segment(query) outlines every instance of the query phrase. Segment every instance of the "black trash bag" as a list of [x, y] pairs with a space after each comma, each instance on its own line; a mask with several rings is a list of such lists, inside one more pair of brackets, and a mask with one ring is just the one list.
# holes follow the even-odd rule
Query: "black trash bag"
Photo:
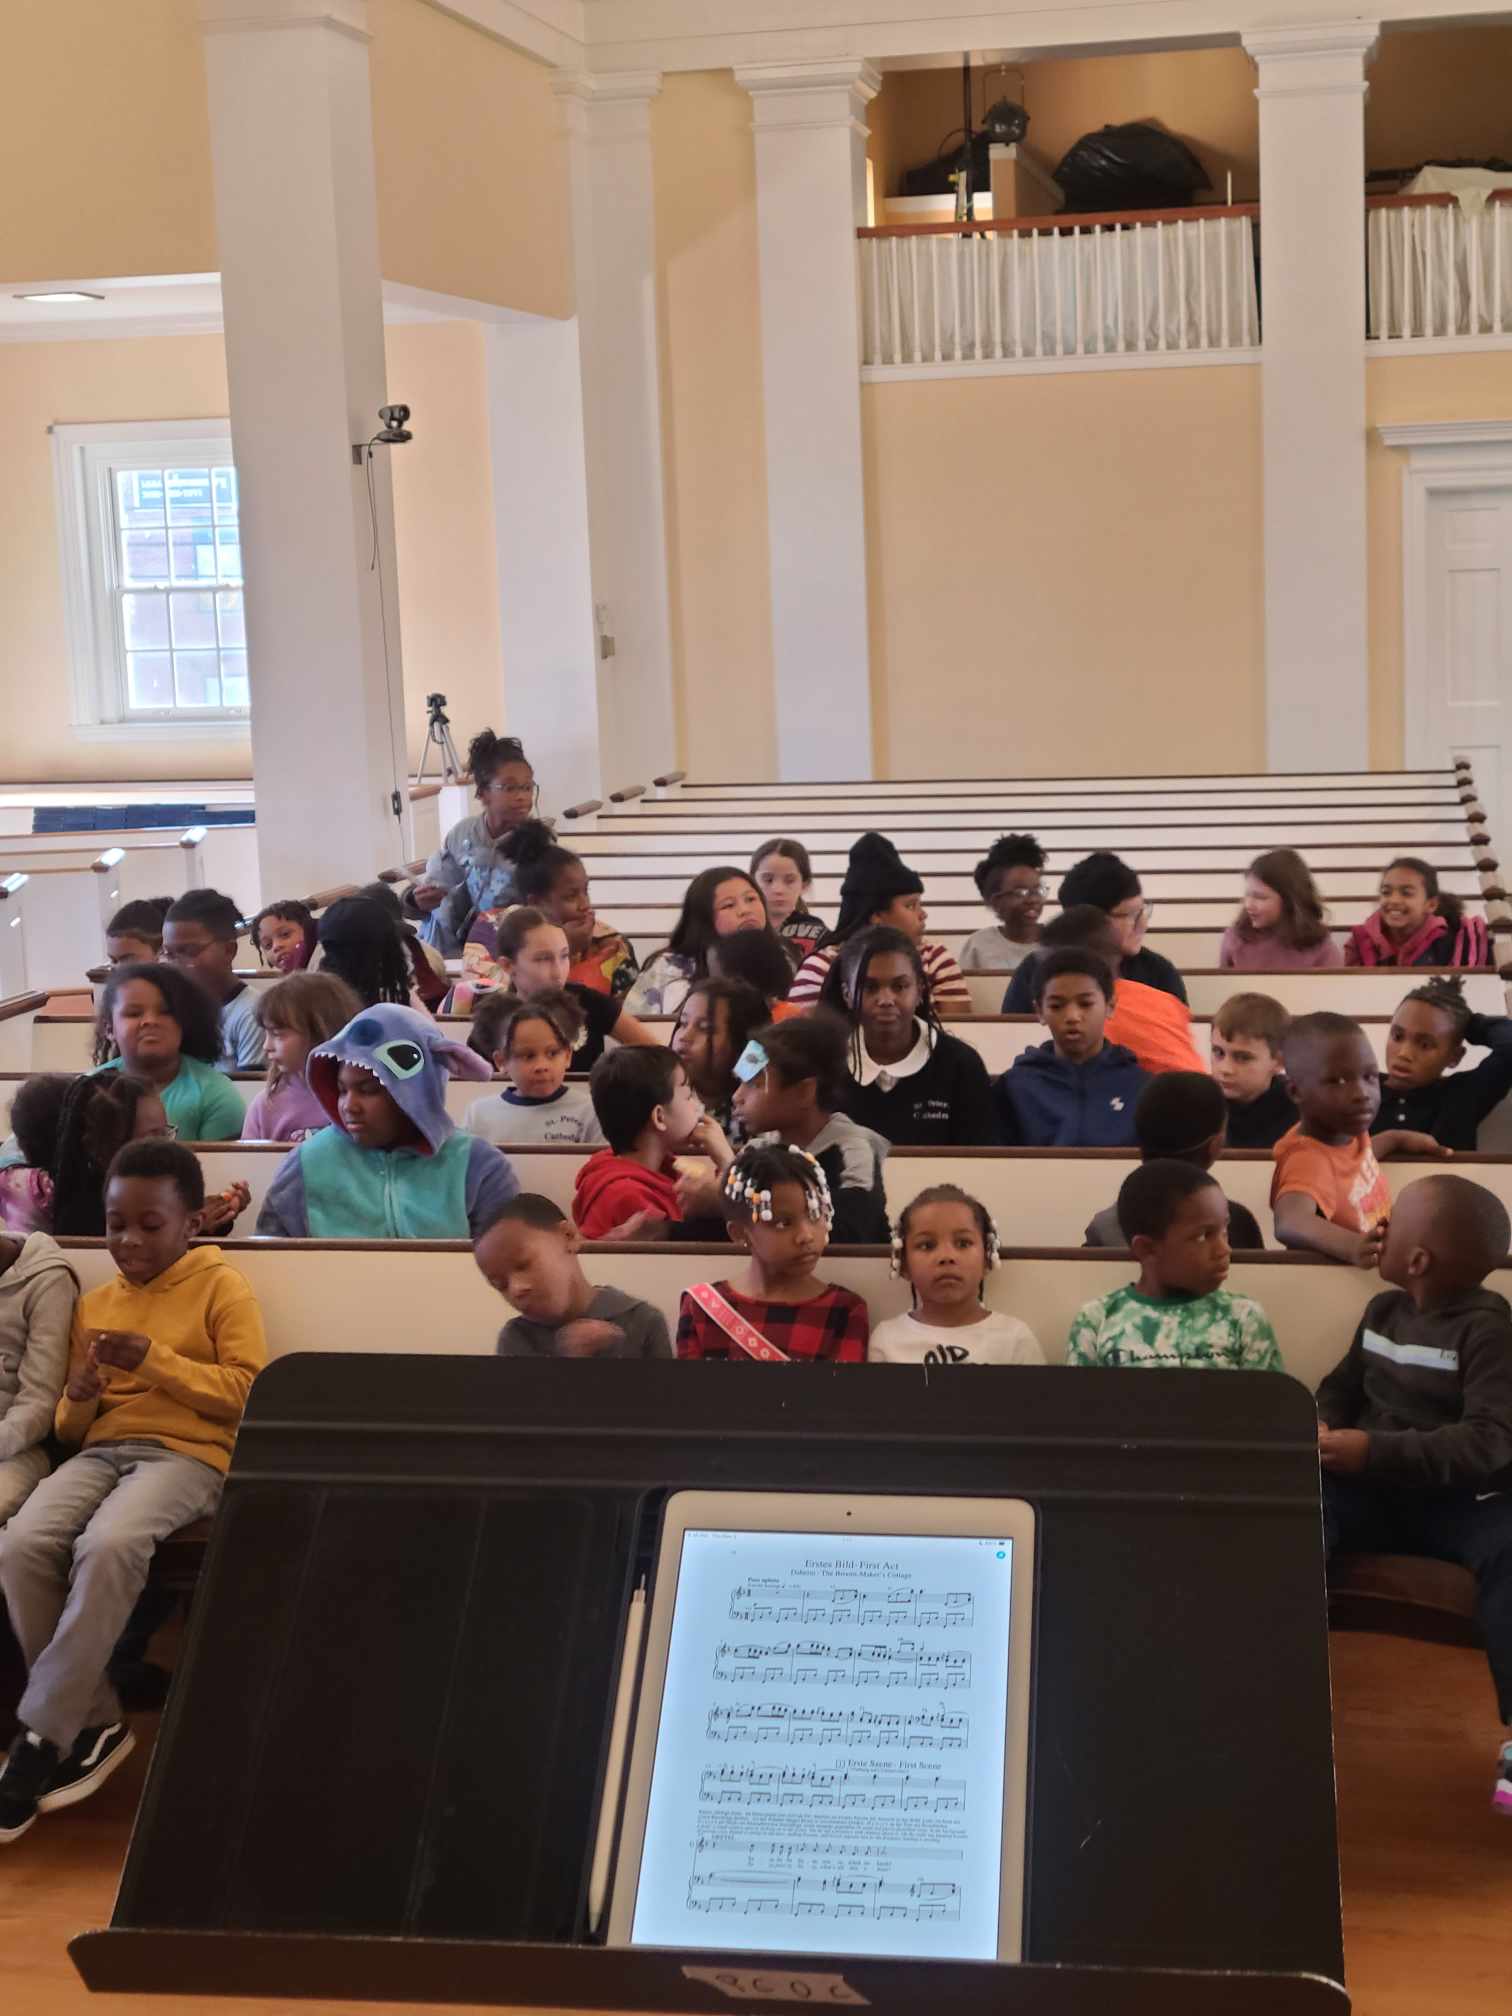
[[1196, 191], [1211, 187], [1210, 180], [1197, 158], [1181, 140], [1148, 122], [1131, 122], [1084, 135], [1067, 153], [1053, 174], [1065, 195], [1066, 212], [1104, 212], [1185, 207], [1192, 202]]

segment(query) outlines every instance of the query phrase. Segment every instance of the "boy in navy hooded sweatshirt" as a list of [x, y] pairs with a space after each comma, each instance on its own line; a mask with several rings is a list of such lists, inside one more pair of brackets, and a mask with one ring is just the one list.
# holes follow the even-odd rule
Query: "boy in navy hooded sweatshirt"
[[334, 1124], [306, 1138], [288, 1155], [264, 1202], [256, 1225], [259, 1237], [367, 1239], [474, 1239], [482, 1236], [520, 1186], [512, 1165], [495, 1145], [458, 1129], [446, 1112], [445, 1089], [448, 1076], [483, 1079], [492, 1075], [485, 1059], [446, 1036], [430, 1016], [393, 1003], [367, 1007], [334, 1037], [311, 1052], [305, 1069], [308, 1084]]
[[1118, 1147], [1134, 1144], [1134, 1106], [1149, 1077], [1130, 1050], [1106, 1040], [1103, 1027], [1115, 997], [1111, 968], [1099, 955], [1076, 947], [1050, 953], [1035, 963], [1035, 1009], [1052, 1040], [1022, 1053], [993, 1087], [1001, 1136], [1007, 1146]]

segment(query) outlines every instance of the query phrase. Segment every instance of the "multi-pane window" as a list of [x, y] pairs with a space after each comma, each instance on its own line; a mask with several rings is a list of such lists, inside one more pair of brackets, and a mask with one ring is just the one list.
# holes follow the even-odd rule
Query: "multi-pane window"
[[209, 422], [54, 428], [78, 720], [107, 727], [246, 722], [250, 704], [238, 488], [229, 439]]

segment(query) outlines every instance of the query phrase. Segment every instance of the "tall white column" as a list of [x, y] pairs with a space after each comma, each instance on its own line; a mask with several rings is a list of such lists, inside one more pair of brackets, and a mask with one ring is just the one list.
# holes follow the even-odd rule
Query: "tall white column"
[[1368, 695], [1365, 372], [1364, 66], [1379, 34], [1375, 23], [1350, 23], [1263, 30], [1244, 37], [1259, 70], [1263, 348], [1262, 365], [1268, 765], [1277, 771], [1367, 767]]
[[522, 739], [542, 785], [542, 811], [550, 817], [572, 802], [602, 795], [598, 689], [577, 322], [532, 320], [488, 326], [484, 335], [507, 730]]
[[371, 876], [407, 853], [401, 663], [389, 456], [404, 449], [374, 451], [370, 510], [368, 473], [353, 461], [353, 445], [375, 435], [386, 386], [370, 101], [366, 0], [199, 0], [205, 47], [232, 434], [240, 485], [259, 858], [263, 893], [270, 899]]
[[598, 698], [603, 784], [608, 788], [645, 782], [677, 763], [678, 741], [673, 693], [662, 455], [650, 108], [661, 82], [659, 72], [594, 75], [563, 71], [553, 79], [567, 130], [593, 599], [597, 612]]
[[856, 227], [865, 222], [865, 107], [881, 85], [878, 73], [863, 61], [755, 65], [736, 69], [737, 80], [753, 98], [776, 730], [779, 775], [785, 781], [871, 776], [873, 765], [860, 391], [861, 324]]

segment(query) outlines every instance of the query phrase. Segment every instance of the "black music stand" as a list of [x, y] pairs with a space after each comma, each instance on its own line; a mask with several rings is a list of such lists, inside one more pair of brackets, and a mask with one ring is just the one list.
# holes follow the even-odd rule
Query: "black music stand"
[[[275, 1362], [254, 1386], [109, 1930], [82, 1934], [69, 1949], [89, 1987], [104, 1990], [710, 2011], [785, 1999], [1049, 2016], [1261, 2015], [1344, 2011], [1324, 1588], [1313, 1402], [1297, 1382], [1267, 1374], [799, 1368], [299, 1353]], [[607, 1950], [583, 1934], [584, 1896], [626, 1604], [654, 1544], [665, 1492], [692, 1487], [1016, 1495], [1039, 1507], [1039, 1559], [1023, 1965]]]

